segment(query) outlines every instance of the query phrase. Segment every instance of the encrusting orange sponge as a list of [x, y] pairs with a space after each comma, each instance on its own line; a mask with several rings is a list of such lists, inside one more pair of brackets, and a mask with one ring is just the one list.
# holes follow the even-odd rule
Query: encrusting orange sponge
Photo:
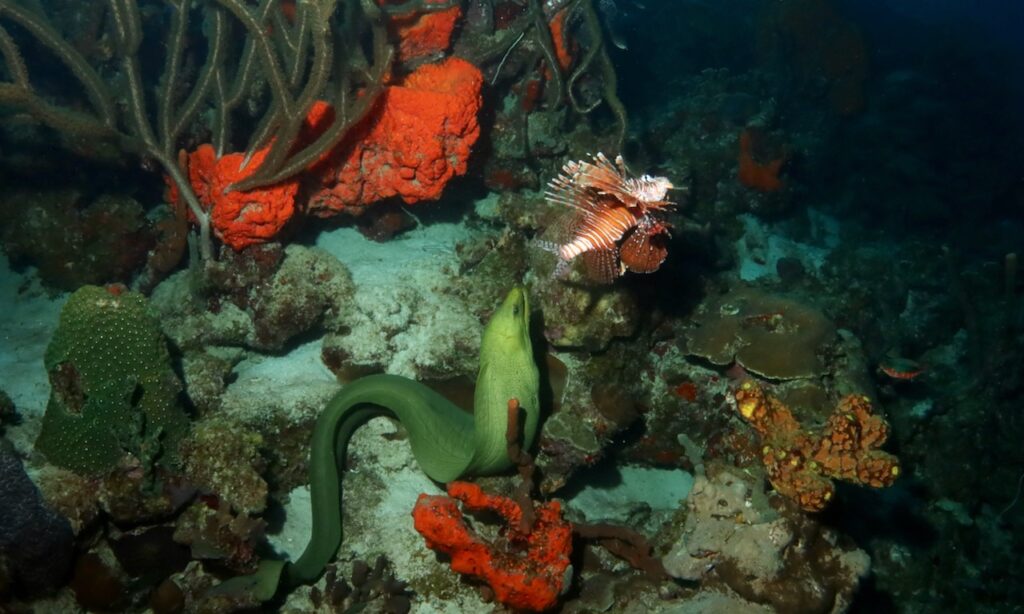
[[[535, 506], [535, 518], [532, 527], [522, 528], [522, 510], [518, 503], [506, 497], [486, 494], [474, 483], [452, 482], [447, 487], [448, 496], [420, 495], [412, 513], [416, 530], [424, 537], [429, 548], [445, 553], [450, 557], [452, 570], [483, 580], [493, 591], [496, 600], [516, 610], [542, 611], [555, 606], [565, 586], [572, 546], [572, 525], [561, 518], [560, 504], [554, 501]], [[467, 526], [458, 505], [459, 500], [466, 511], [490, 511], [503, 518], [506, 524], [500, 546], [486, 542]]]
[[745, 186], [763, 192], [774, 192], [784, 188], [784, 183], [779, 175], [786, 161], [786, 155], [784, 151], [778, 157], [765, 161], [760, 160], [758, 155], [760, 131], [749, 128], [742, 131], [739, 140], [738, 171], [738, 180]]
[[[202, 144], [193, 152], [179, 156], [180, 164], [187, 167], [189, 181], [199, 201], [210, 213], [210, 223], [215, 234], [222, 242], [237, 251], [254, 244], [270, 241], [283, 227], [295, 212], [295, 199], [299, 186], [298, 180], [289, 180], [271, 186], [245, 191], [228, 191], [230, 186], [252, 175], [262, 162], [269, 150], [268, 146], [256, 152], [246, 166], [242, 169], [245, 153], [233, 153], [218, 158], [212, 145]], [[168, 180], [168, 201], [179, 202], [178, 187]]]
[[475, 66], [454, 56], [440, 63], [421, 66], [406, 77], [402, 84], [386, 87], [376, 109], [354, 130], [351, 145], [337, 148], [343, 159], [326, 161], [321, 188], [310, 198], [309, 211], [322, 216], [331, 216], [348, 207], [365, 206], [388, 197], [399, 196], [407, 203], [437, 199], [450, 178], [466, 173], [470, 153], [480, 134], [477, 115], [481, 105], [482, 74]]
[[[462, 9], [458, 5], [442, 10], [433, 10], [425, 12], [414, 12], [404, 15], [391, 16], [388, 20], [388, 31], [392, 38], [398, 41], [398, 61], [406, 62], [412, 59], [442, 53], [448, 49], [457, 24], [462, 15]], [[378, 0], [379, 5], [397, 4]]]

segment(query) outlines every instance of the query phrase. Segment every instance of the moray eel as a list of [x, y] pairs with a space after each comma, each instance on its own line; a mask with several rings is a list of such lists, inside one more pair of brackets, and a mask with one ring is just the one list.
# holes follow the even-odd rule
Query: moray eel
[[396, 417], [407, 430], [413, 453], [421, 469], [432, 479], [444, 483], [464, 476], [494, 474], [510, 468], [506, 438], [509, 399], [517, 399], [522, 409], [523, 447], [528, 450], [535, 437], [538, 423], [539, 377], [529, 335], [529, 307], [525, 289], [517, 287], [510, 291], [485, 328], [480, 351], [480, 364], [474, 396], [474, 414], [469, 414], [421, 383], [395, 375], [374, 375], [351, 382], [331, 399], [315, 426], [312, 438], [310, 465], [310, 483], [312, 503], [312, 536], [304, 552], [295, 562], [282, 566], [279, 586], [286, 588], [315, 581], [335, 556], [342, 540], [341, 497], [341, 474], [349, 440], [353, 432], [370, 418], [385, 415]]

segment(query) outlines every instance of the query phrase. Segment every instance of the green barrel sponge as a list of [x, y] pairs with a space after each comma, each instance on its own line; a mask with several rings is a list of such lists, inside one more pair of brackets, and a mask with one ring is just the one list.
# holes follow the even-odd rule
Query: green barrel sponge
[[178, 443], [189, 427], [189, 420], [177, 400], [182, 385], [171, 367], [165, 339], [142, 294], [125, 290], [120, 286], [103, 287], [85, 286], [73, 293], [61, 311], [59, 325], [46, 351], [45, 362], [52, 389], [36, 448], [53, 464], [83, 474], [100, 474], [115, 468], [123, 461], [134, 464], [132, 457], [147, 471], [155, 464], [165, 464], [176, 461]]

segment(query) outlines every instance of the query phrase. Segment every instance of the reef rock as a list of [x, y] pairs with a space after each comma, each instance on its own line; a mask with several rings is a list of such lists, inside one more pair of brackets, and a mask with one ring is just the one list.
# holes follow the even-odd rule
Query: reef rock
[[730, 591], [754, 603], [768, 605], [777, 613], [832, 613], [846, 610], [860, 581], [869, 572], [870, 560], [867, 553], [843, 542], [840, 536], [801, 515], [785, 515], [772, 510], [759, 487], [725, 469], [712, 476], [698, 475], [687, 502], [687, 515], [682, 536], [663, 560], [666, 570], [677, 579], [700, 581], [705, 588]]

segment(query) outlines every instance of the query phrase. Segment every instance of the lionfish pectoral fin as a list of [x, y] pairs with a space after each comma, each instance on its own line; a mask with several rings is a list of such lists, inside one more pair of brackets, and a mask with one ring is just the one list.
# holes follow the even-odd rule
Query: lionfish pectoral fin
[[668, 232], [662, 228], [641, 225], [629, 234], [620, 247], [620, 257], [623, 265], [626, 269], [638, 273], [651, 273], [657, 270], [667, 257]]
[[624, 271], [615, 248], [586, 251], [581, 256], [584, 262], [586, 274], [589, 279], [598, 283], [609, 284], [615, 281]]

